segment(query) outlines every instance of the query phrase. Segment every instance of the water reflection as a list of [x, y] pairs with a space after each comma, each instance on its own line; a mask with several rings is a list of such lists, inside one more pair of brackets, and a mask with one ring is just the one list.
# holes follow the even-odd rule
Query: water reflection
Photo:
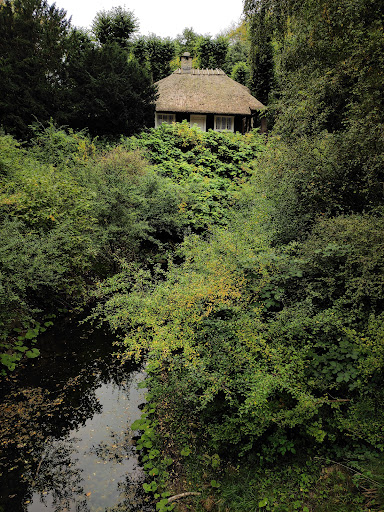
[[136, 458], [128, 425], [140, 416], [139, 404], [143, 401], [143, 392], [137, 389], [137, 382], [143, 379], [139, 369], [123, 367], [111, 355], [112, 350], [109, 338], [93, 332], [90, 337], [75, 330], [68, 335], [44, 341], [45, 350], [35, 364], [19, 372], [15, 379], [7, 383], [0, 411], [1, 446], [2, 450], [0, 461], [2, 472], [0, 487], [0, 508], [7, 512], [116, 512], [131, 510], [135, 512], [153, 510], [141, 490], [143, 477]]

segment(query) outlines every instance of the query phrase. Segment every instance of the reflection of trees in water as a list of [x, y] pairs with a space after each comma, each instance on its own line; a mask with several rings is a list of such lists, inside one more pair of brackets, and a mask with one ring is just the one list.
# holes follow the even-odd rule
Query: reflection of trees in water
[[69, 379], [62, 388], [63, 402], [56, 416], [55, 421], [51, 422], [47, 427], [52, 429], [57, 438], [67, 433], [71, 430], [75, 430], [84, 425], [87, 420], [97, 414], [101, 413], [102, 407], [97, 398], [95, 392], [100, 385], [99, 375], [96, 373], [90, 376], [87, 369], [83, 369], [74, 377]]
[[[0, 460], [0, 472], [8, 472], [10, 467], [19, 468], [19, 478], [28, 481], [29, 476], [35, 472], [46, 446], [45, 441], [49, 438], [58, 438], [66, 435], [72, 430], [84, 425], [86, 420], [101, 412], [102, 408], [95, 394], [95, 388], [89, 387], [89, 381], [85, 375], [80, 374], [68, 380], [61, 388], [60, 393], [53, 393], [39, 387], [10, 391], [0, 406], [0, 443], [1, 447]], [[98, 384], [96, 378], [91, 381], [97, 388]]]
[[76, 439], [72, 439], [68, 440], [61, 440], [55, 441], [47, 446], [41, 462], [39, 471], [34, 481], [33, 491], [40, 494], [40, 500], [42, 504], [47, 505], [48, 499], [55, 512], [61, 512], [65, 510], [70, 510], [71, 505], [76, 499], [76, 511], [81, 512], [89, 512], [86, 496], [83, 486], [82, 469], [76, 467], [77, 459], [72, 455], [76, 452], [75, 443]]
[[119, 503], [112, 507], [107, 508], [104, 512], [154, 512], [154, 506], [148, 494], [144, 492], [142, 485], [144, 481], [144, 476], [140, 476], [140, 478], [132, 478], [131, 475], [126, 475], [126, 478], [124, 482], [120, 482], [118, 487], [120, 495]]
[[[34, 488], [30, 490], [40, 494], [40, 502], [45, 505], [50, 504], [52, 512], [62, 512], [72, 510], [76, 506], [76, 512], [91, 512], [95, 508], [90, 509], [87, 500], [87, 495], [84, 489], [82, 474], [82, 470], [76, 466], [78, 460], [74, 456], [78, 439], [73, 439], [56, 441], [46, 448], [39, 472], [35, 479]], [[126, 476], [124, 481], [118, 483], [118, 494], [113, 497], [118, 504], [108, 508], [100, 507], [96, 511], [105, 512], [153, 512], [154, 508], [149, 496], [143, 490], [142, 486], [145, 476], [141, 471]], [[134, 450], [128, 439], [128, 433], [112, 434], [111, 439], [112, 445], [102, 442], [96, 447], [91, 448], [88, 453], [97, 455], [104, 461], [117, 463], [128, 457]]]
[[[61, 482], [77, 478], [75, 470], [65, 466], [70, 457], [64, 441], [56, 443], [57, 449], [51, 454], [57, 463], [48, 462], [46, 438], [61, 438], [84, 424], [90, 418], [102, 411], [102, 407], [97, 398], [95, 390], [103, 384], [110, 383], [122, 387], [123, 393], [128, 391], [132, 380], [132, 367], [122, 364], [111, 354], [113, 350], [111, 337], [93, 333], [91, 338], [84, 336], [78, 329], [68, 333], [68, 339], [51, 336], [40, 344], [42, 356], [24, 369], [20, 369], [13, 379], [5, 383], [0, 398], [0, 471], [4, 476], [0, 484], [0, 506], [7, 506], [9, 495], [14, 495], [12, 507], [5, 510], [23, 510], [20, 501], [25, 494], [26, 484], [34, 483], [40, 486], [41, 480], [45, 475], [55, 483], [57, 500], [61, 499], [59, 495]], [[111, 448], [107, 456], [112, 459], [116, 455]], [[125, 441], [119, 440], [118, 446], [123, 445]], [[79, 508], [80, 512], [88, 508]], [[62, 499], [68, 499], [63, 495]]]
[[101, 461], [115, 464], [120, 463], [129, 457], [134, 455], [135, 451], [130, 430], [119, 432], [110, 431], [110, 438], [109, 442], [101, 441], [98, 445], [94, 445], [89, 449], [87, 453], [96, 455]]

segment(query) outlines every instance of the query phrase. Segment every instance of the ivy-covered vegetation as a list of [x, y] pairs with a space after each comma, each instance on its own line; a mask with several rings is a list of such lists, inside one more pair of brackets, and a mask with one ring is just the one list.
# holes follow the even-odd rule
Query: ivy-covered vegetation
[[[8, 75], [1, 103], [5, 130], [29, 138], [26, 145], [9, 135], [0, 136], [0, 241], [0, 315], [3, 370], [12, 371], [18, 361], [38, 356], [38, 335], [61, 313], [94, 305], [93, 317], [106, 322], [121, 335], [126, 357], [147, 361], [148, 403], [142, 419], [133, 426], [141, 433], [139, 442], [149, 479], [144, 488], [156, 497], [158, 510], [171, 510], [170, 494], [189, 493], [185, 502], [192, 510], [302, 512], [378, 512], [383, 506], [384, 343], [383, 146], [383, 4], [367, 0], [283, 2], [245, 1], [249, 44], [240, 26], [226, 38], [201, 37], [187, 28], [175, 43], [154, 37], [135, 39], [136, 19], [123, 10], [100, 14], [93, 27], [100, 44], [78, 31], [69, 32], [62, 13], [44, 5], [33, 33], [45, 42], [44, 19], [51, 17], [64, 42], [74, 42], [65, 59], [47, 60], [43, 75], [37, 62], [17, 60], [13, 46], [1, 62]], [[184, 123], [141, 131], [153, 97], [151, 79], [168, 73], [182, 51], [196, 49], [195, 62], [211, 67], [216, 56], [246, 83], [248, 78], [258, 98], [269, 105], [270, 135], [203, 132]], [[10, 105], [19, 75], [27, 64], [42, 99], [49, 87], [71, 99], [72, 108], [53, 118], [72, 127], [63, 129], [49, 120], [48, 104], [39, 123], [32, 124], [36, 98], [25, 81], [26, 99], [11, 116]], [[0, 19], [14, 35], [29, 15], [16, 1], [0, 4]], [[132, 78], [127, 95], [133, 117], [102, 95], [110, 78], [119, 90], [128, 75]], [[58, 64], [66, 79], [47, 84], [44, 80]], [[124, 113], [110, 124], [110, 134], [103, 131], [110, 112]], [[122, 16], [124, 32], [116, 34], [116, 16]], [[137, 82], [148, 92], [139, 105]], [[87, 102], [98, 97], [98, 109], [90, 109]], [[108, 142], [93, 137], [98, 134], [113, 136]], [[102, 73], [111, 62], [116, 73]], [[91, 70], [83, 83], [83, 69]], [[84, 90], [94, 91], [94, 96], [83, 95]]]

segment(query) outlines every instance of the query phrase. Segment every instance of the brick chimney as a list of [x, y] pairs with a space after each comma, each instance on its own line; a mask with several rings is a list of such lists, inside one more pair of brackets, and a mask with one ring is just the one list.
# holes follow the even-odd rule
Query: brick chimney
[[192, 58], [189, 52], [185, 52], [181, 57], [181, 72], [184, 73], [191, 73], [192, 67]]

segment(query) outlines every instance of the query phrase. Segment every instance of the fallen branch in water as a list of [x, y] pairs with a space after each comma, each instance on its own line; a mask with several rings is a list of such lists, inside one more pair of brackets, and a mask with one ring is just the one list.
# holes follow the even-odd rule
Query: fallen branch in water
[[191, 496], [199, 496], [202, 494], [199, 492], [185, 492], [180, 494], [179, 494], [168, 498], [168, 502], [176, 501], [177, 500], [184, 497]]

